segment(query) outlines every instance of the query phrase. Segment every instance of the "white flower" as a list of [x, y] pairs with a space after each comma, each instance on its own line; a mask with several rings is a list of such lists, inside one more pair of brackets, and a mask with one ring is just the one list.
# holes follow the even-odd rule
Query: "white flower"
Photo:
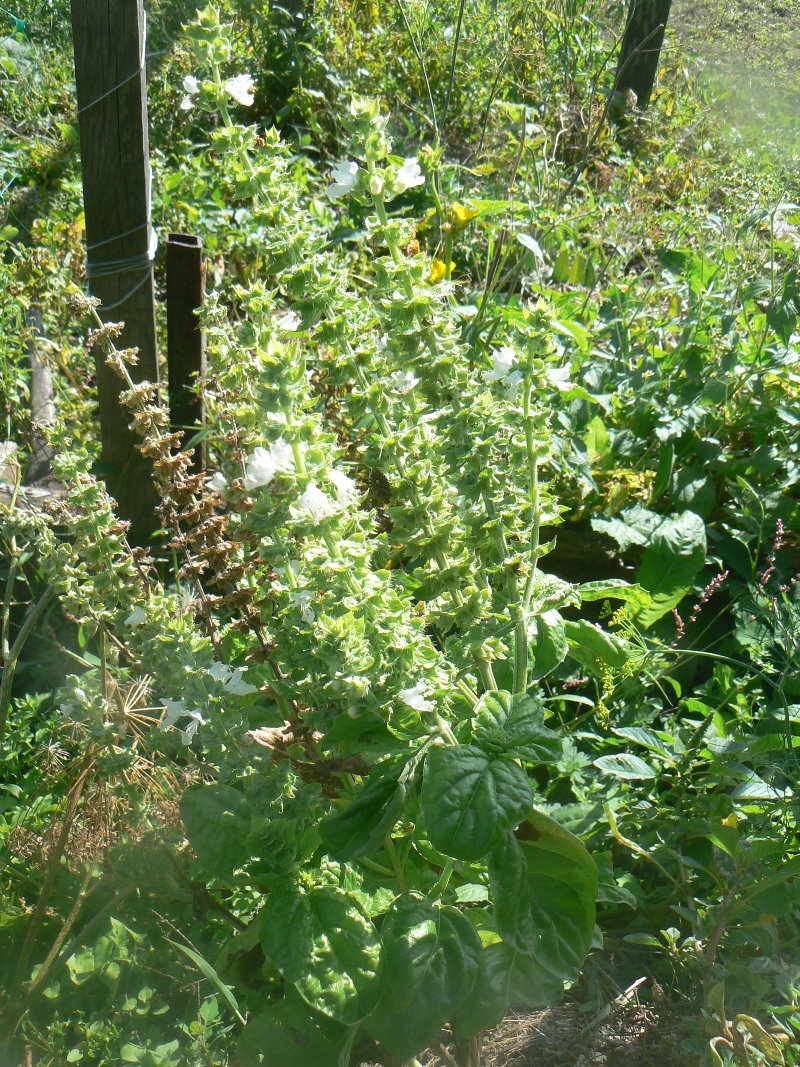
[[313, 623], [315, 620], [315, 615], [312, 609], [311, 604], [314, 598], [313, 590], [292, 590], [291, 597], [292, 603], [300, 608], [301, 618], [307, 623]]
[[183, 744], [190, 745], [200, 725], [206, 724], [200, 709], [189, 709], [183, 701], [163, 700], [166, 712], [159, 726], [160, 730], [167, 730], [175, 724], [180, 718], [189, 718], [190, 722], [181, 732], [181, 739]]
[[[336, 507], [329, 497], [311, 482], [298, 499], [299, 514], [303, 517], [310, 517], [314, 523], [319, 523], [336, 512]], [[294, 514], [298, 514], [297, 509]]]
[[419, 382], [418, 378], [414, 376], [412, 372], [407, 370], [404, 371], [398, 370], [391, 375], [392, 380], [399, 391], [404, 394], [411, 392]]
[[220, 471], [215, 472], [207, 478], [205, 484], [208, 489], [219, 493], [223, 492], [227, 487], [227, 480]]
[[338, 501], [340, 505], [345, 506], [354, 504], [358, 498], [358, 489], [354, 481], [343, 472], [337, 469], [333, 469], [328, 472], [328, 479], [335, 487]]
[[252, 105], [254, 98], [254, 83], [251, 74], [241, 74], [227, 81], [224, 87], [226, 91], [235, 101], [244, 106], [248, 106]]
[[505, 346], [500, 349], [492, 353], [492, 369], [483, 372], [484, 381], [488, 383], [502, 380], [508, 377], [517, 361], [517, 356], [513, 349], [507, 346]]
[[326, 191], [328, 196], [337, 197], [350, 193], [357, 184], [359, 167], [355, 161], [344, 161], [336, 164], [330, 172], [331, 183]]
[[564, 392], [573, 388], [573, 383], [569, 380], [570, 370], [570, 366], [558, 368], [546, 368], [545, 373], [546, 377], [550, 383], [556, 390]]
[[135, 627], [143, 625], [147, 622], [147, 615], [144, 609], [139, 605], [137, 605], [125, 620], [125, 626]]
[[183, 87], [185, 92], [180, 105], [181, 109], [186, 110], [190, 110], [194, 105], [194, 97], [200, 92], [198, 79], [191, 75], [186, 75], [183, 80]]
[[258, 692], [258, 687], [245, 682], [243, 677], [244, 673], [244, 668], [232, 668], [220, 662], [216, 662], [205, 672], [210, 676], [221, 683], [225, 692], [231, 695], [243, 696]]
[[423, 184], [425, 180], [420, 168], [417, 157], [406, 158], [395, 179], [392, 185], [393, 193], [400, 195], [408, 189]]
[[259, 446], [246, 458], [244, 485], [247, 490], [269, 485], [277, 472], [278, 467], [270, 452]]
[[428, 685], [425, 681], [419, 681], [413, 687], [404, 689], [398, 693], [398, 698], [408, 706], [415, 710], [422, 712], [428, 712], [433, 710], [435, 706], [434, 702], [427, 699]]
[[373, 175], [369, 185], [370, 191], [373, 196], [380, 196], [383, 191], [384, 185], [382, 177], [378, 175]]
[[246, 458], [244, 485], [247, 490], [269, 485], [278, 471], [290, 469], [293, 461], [292, 446], [280, 437], [268, 450], [259, 446]]
[[301, 318], [295, 311], [286, 310], [275, 319], [275, 325], [280, 329], [290, 332], [297, 331], [301, 325]]
[[181, 731], [181, 740], [184, 745], [191, 745], [192, 741], [200, 725], [206, 724], [199, 711], [195, 710], [189, 713], [190, 723]]

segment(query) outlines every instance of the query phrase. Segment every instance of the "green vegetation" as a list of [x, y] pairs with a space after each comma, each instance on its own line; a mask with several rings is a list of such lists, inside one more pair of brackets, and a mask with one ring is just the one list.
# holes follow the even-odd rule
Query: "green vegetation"
[[[59, 418], [51, 436], [61, 494], [51, 507], [23, 507], [12, 488], [0, 501], [0, 646], [0, 1064], [324, 1066], [581, 1062], [598, 1023], [639, 1007], [672, 1036], [657, 1055], [633, 1041], [618, 1063], [800, 1064], [800, 855], [797, 795], [800, 735], [800, 271], [796, 41], [786, 31], [797, 5], [676, 5], [649, 113], [608, 115], [607, 96], [624, 12], [587, 0], [352, 1], [278, 5], [232, 0], [197, 11], [183, 0], [148, 5], [155, 229], [201, 235], [208, 258], [205, 473], [177, 450], [159, 394], [130, 382], [131, 360], [87, 296], [68, 4], [43, 0], [9, 21], [0, 49], [0, 374], [5, 440], [18, 446], [0, 481], [24, 480], [35, 432], [28, 410], [30, 343], [52, 367]], [[163, 536], [145, 551], [131, 548], [102, 484], [92, 385], [97, 351], [117, 369], [158, 485]], [[509, 1010], [557, 1010], [564, 997], [580, 1021], [554, 1051], [536, 1045], [504, 1060], [493, 1031]], [[750, 44], [751, 79], [723, 61], [728, 26]], [[768, 92], [754, 91], [778, 53]]]

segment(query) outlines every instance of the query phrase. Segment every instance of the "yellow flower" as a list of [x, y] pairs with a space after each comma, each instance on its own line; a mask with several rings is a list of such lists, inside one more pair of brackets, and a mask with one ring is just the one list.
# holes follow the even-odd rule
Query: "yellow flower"
[[470, 221], [479, 215], [479, 211], [465, 205], [454, 203], [447, 209], [447, 220], [453, 230], [463, 229]]
[[[447, 276], [447, 269], [446, 265], [442, 260], [434, 259], [431, 264], [431, 268], [428, 281], [433, 284], [437, 283], [442, 280]], [[450, 272], [454, 271], [456, 264], [452, 260], [450, 266]]]

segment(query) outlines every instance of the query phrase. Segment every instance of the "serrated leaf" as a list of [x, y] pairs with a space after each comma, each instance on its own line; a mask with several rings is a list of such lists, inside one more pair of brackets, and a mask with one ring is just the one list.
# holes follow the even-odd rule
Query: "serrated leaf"
[[375, 928], [354, 898], [336, 887], [323, 886], [304, 891], [273, 891], [268, 896], [260, 918], [260, 938], [265, 955], [313, 1009], [348, 1026], [357, 1023], [372, 1011], [380, 997], [383, 978], [381, 941]]
[[663, 520], [662, 516], [651, 511], [642, 505], [638, 504], [630, 508], [625, 509], [617, 516], [607, 519], [594, 518], [590, 521], [593, 530], [605, 533], [616, 541], [621, 551], [625, 552], [634, 545], [644, 546], [649, 543], [655, 530]]
[[434, 906], [417, 893], [408, 893], [398, 898], [387, 915], [381, 930], [387, 961], [388, 983], [380, 1004], [365, 1023], [367, 1031], [400, 1060], [406, 1060], [431, 1043], [438, 1035], [443, 1025], [450, 1020], [471, 991], [477, 979], [482, 951], [480, 939], [473, 925], [457, 909]]
[[468, 861], [478, 860], [487, 853], [499, 834], [520, 821], [529, 812], [532, 801], [532, 791], [525, 772], [515, 764], [501, 758], [494, 758], [478, 746], [458, 746], [436, 747], [427, 758], [421, 796], [422, 806], [428, 835], [432, 845], [447, 856]]
[[593, 765], [605, 773], [624, 779], [648, 779], [657, 777], [657, 771], [649, 764], [636, 755], [625, 753], [600, 757], [593, 761]]
[[534, 763], [553, 762], [561, 757], [562, 743], [558, 735], [543, 724], [544, 710], [541, 704], [526, 695], [513, 695], [505, 691], [497, 691], [484, 694], [477, 703], [473, 715], [474, 741], [488, 752], [495, 755], [505, 754]]

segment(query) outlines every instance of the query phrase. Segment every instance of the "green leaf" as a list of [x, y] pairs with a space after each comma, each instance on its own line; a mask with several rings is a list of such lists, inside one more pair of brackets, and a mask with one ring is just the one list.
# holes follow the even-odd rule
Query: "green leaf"
[[[240, 1012], [238, 1002], [232, 991], [231, 987], [224, 983], [214, 967], [197, 952], [188, 946], [165, 937], [166, 941], [185, 955], [194, 963], [205, 977], [213, 984], [223, 997], [241, 1024], [245, 1025], [245, 1020]], [[140, 990], [139, 999], [143, 996]]]
[[636, 622], [644, 628], [648, 627], [677, 605], [691, 589], [694, 579], [705, 563], [707, 549], [705, 527], [702, 519], [692, 511], [685, 511], [676, 516], [665, 518], [653, 532], [651, 540], [637, 572], [637, 581], [651, 593], [652, 601], [650, 606], [639, 610], [636, 614]]
[[181, 814], [189, 841], [203, 866], [211, 873], [223, 877], [229, 877], [235, 869], [244, 865], [250, 859], [246, 840], [250, 827], [250, 805], [243, 793], [223, 783], [187, 788], [181, 799]]
[[473, 727], [475, 742], [492, 755], [506, 754], [533, 763], [553, 762], [561, 757], [562, 743], [558, 735], [543, 724], [544, 710], [541, 704], [526, 695], [513, 695], [505, 691], [485, 693], [480, 699], [474, 710]]
[[470, 992], [477, 979], [482, 951], [480, 939], [473, 925], [456, 908], [436, 907], [417, 894], [410, 893], [398, 898], [387, 915], [381, 930], [386, 956], [389, 979], [385, 992], [375, 1012], [365, 1021], [367, 1030], [401, 1061], [407, 1059], [434, 1041], [445, 1023], [451, 1019]]
[[784, 344], [788, 344], [793, 333], [800, 313], [800, 276], [797, 271], [791, 270], [784, 276], [780, 293], [770, 302], [766, 314], [767, 322]]
[[553, 609], [559, 609], [568, 605], [573, 605], [577, 606], [580, 602], [576, 592], [575, 586], [554, 575], [538, 569], [534, 579], [530, 609], [531, 615], [535, 617]]
[[605, 425], [598, 415], [589, 421], [584, 438], [590, 464], [594, 467], [610, 457], [610, 438]]
[[237, 1057], [244, 1067], [277, 1066], [284, 1067], [333, 1067], [341, 1062], [352, 1041], [353, 1031], [311, 1011], [304, 1003], [288, 999], [284, 999], [270, 1006], [250, 1020], [242, 1033], [237, 1048]]
[[620, 514], [609, 519], [596, 518], [591, 520], [591, 525], [594, 530], [605, 533], [616, 541], [621, 551], [625, 553], [631, 546], [638, 545], [643, 546], [649, 543], [654, 532], [663, 521], [663, 516], [656, 514], [642, 505], [638, 504], [623, 510]]
[[525, 772], [515, 764], [492, 756], [476, 746], [460, 746], [437, 747], [427, 757], [421, 799], [428, 835], [433, 846], [446, 855], [473, 862], [485, 855], [501, 832], [520, 821], [529, 812], [532, 801], [531, 789]]
[[656, 504], [666, 491], [670, 483], [674, 464], [674, 445], [671, 440], [660, 445], [656, 470], [649, 503]]
[[600, 675], [606, 666], [619, 669], [627, 662], [628, 656], [627, 646], [623, 639], [586, 620], [565, 621], [565, 632], [569, 645], [569, 656], [595, 675]]
[[405, 764], [394, 764], [385, 769], [379, 764], [370, 774], [368, 782], [347, 808], [323, 819], [320, 823], [319, 830], [323, 845], [337, 860], [344, 861], [368, 854], [378, 849], [400, 816], [406, 793], [406, 784], [400, 780]]
[[632, 584], [620, 579], [608, 579], [604, 580], [583, 583], [577, 587], [582, 602], [589, 602], [610, 599], [620, 600], [631, 604], [637, 608], [649, 605], [651, 601], [649, 592], [637, 584]]
[[613, 729], [614, 734], [654, 751], [673, 763], [676, 754], [668, 748], [666, 744], [658, 734], [653, 731], [640, 727], [621, 727]]
[[563, 982], [545, 972], [534, 957], [517, 951], [503, 941], [492, 945], [482, 951], [478, 977], [471, 993], [459, 1012], [456, 1024], [456, 1035], [461, 1040], [469, 1040], [482, 1031], [496, 1027], [512, 1005], [524, 1005], [533, 1009], [558, 1004], [563, 994]]
[[268, 895], [260, 920], [260, 936], [264, 953], [306, 1002], [317, 1011], [346, 1025], [356, 1024], [372, 1011], [380, 997], [383, 978], [381, 941], [374, 927], [354, 898], [342, 890], [331, 886], [323, 886], [304, 891], [274, 891]]
[[750, 772], [749, 777], [733, 789], [730, 794], [732, 799], [743, 800], [780, 800], [791, 794], [789, 790], [785, 791], [775, 788], [764, 781], [754, 772]]
[[541, 812], [533, 812], [515, 835], [508, 831], [497, 843], [489, 856], [489, 870], [498, 934], [516, 951], [535, 957], [544, 973], [562, 982], [571, 982], [577, 979], [584, 959], [592, 943], [597, 892], [597, 870], [589, 853], [577, 838]]
[[600, 757], [593, 761], [593, 765], [605, 773], [624, 779], [649, 779], [657, 777], [657, 771], [649, 764], [637, 756], [626, 753], [622, 753]]
[[541, 680], [558, 667], [567, 656], [568, 646], [563, 620], [559, 612], [551, 610], [531, 619], [528, 627], [530, 671], [531, 680]]

